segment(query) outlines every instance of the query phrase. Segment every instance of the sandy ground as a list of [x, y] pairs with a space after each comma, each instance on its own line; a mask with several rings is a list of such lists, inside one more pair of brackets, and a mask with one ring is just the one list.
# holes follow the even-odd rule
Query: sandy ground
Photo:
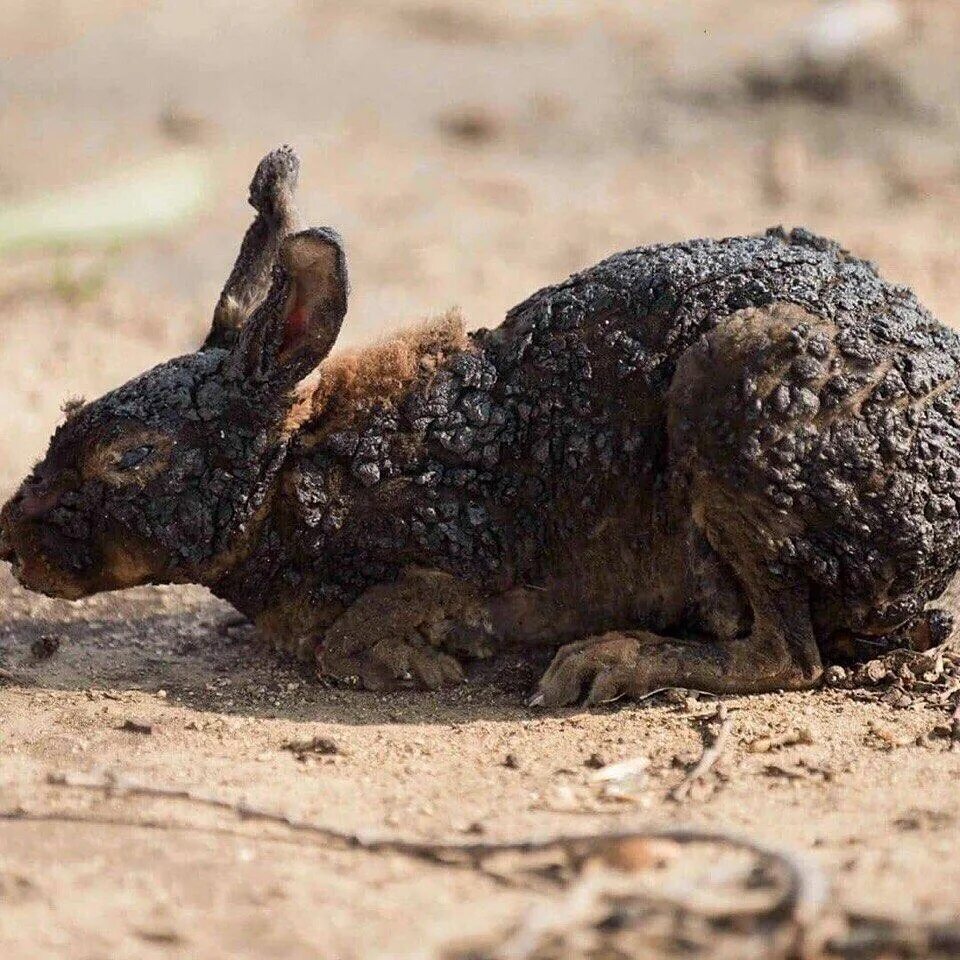
[[[357, 344], [410, 320], [458, 303], [472, 324], [491, 326], [524, 295], [614, 250], [646, 242], [754, 231], [781, 221], [834, 235], [916, 291], [948, 324], [960, 319], [959, 61], [954, 53], [960, 15], [953, 4], [903, 0], [901, 28], [867, 48], [847, 70], [808, 77], [794, 53], [814, 2], [677, 3], [354, 0], [191, 4], [38, 0], [0, 6], [0, 207], [186, 148], [216, 171], [202, 212], [173, 232], [111, 249], [10, 255], [0, 260], [0, 492], [7, 493], [41, 450], [66, 396], [95, 395], [152, 363], [198, 344], [247, 218], [244, 188], [259, 155], [282, 140], [303, 154], [302, 205], [311, 221], [336, 224], [349, 242], [354, 294], [343, 342]], [[229, 609], [197, 589], [144, 589], [69, 605], [24, 594], [4, 571], [0, 583], [0, 814], [0, 918], [0, 957], [433, 957], [449, 942], [503, 928], [553, 892], [501, 884], [472, 871], [353, 851], [181, 803], [97, 795], [48, 784], [51, 773], [108, 770], [156, 784], [191, 785], [344, 828], [431, 838], [508, 838], [634, 825], [699, 824], [734, 830], [806, 853], [825, 870], [846, 908], [933, 920], [960, 914], [960, 754], [930, 735], [946, 715], [923, 702], [903, 707], [837, 690], [727, 700], [734, 738], [709, 789], [678, 805], [668, 794], [698, 754], [708, 699], [534, 715], [520, 705], [541, 664], [505, 657], [451, 693], [378, 696], [330, 689], [261, 646]], [[640, 754], [650, 761], [645, 785], [626, 799], [605, 798], [591, 766]], [[809, 741], [761, 755], [747, 749], [757, 737], [803, 729]], [[336, 752], [299, 759], [284, 743], [327, 737]]]

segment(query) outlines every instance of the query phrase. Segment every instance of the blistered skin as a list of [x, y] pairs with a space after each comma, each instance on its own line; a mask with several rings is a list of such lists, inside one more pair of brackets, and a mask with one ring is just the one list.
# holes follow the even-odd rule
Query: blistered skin
[[[368, 588], [413, 565], [442, 570], [492, 596], [522, 585], [543, 589], [562, 583], [570, 603], [590, 613], [566, 633], [642, 625], [688, 632], [704, 628], [704, 605], [727, 604], [732, 636], [750, 616], [726, 570], [696, 558], [711, 553], [693, 518], [695, 494], [708, 499], [710, 486], [735, 493], [752, 519], [752, 547], [771, 575], [807, 580], [819, 636], [842, 627], [878, 633], [908, 621], [942, 590], [960, 559], [960, 457], [957, 372], [960, 340], [930, 317], [909, 290], [883, 282], [870, 265], [804, 232], [677, 244], [623, 252], [516, 306], [498, 330], [474, 333], [468, 348], [425, 368], [402, 392], [343, 411], [333, 401], [305, 424], [291, 444], [276, 504], [251, 555], [216, 586], [253, 615], [283, 597], [318, 610], [345, 608]], [[687, 354], [709, 354], [709, 336], [736, 315], [741, 325], [773, 323], [774, 334], [725, 357], [690, 389], [686, 409], [677, 367]], [[763, 319], [777, 305], [794, 305], [778, 322]]]

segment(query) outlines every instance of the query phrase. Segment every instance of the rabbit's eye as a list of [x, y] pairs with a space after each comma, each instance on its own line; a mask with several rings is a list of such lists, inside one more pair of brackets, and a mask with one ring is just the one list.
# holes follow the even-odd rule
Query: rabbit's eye
[[100, 480], [116, 486], [132, 483], [143, 485], [163, 471], [168, 462], [173, 445], [172, 439], [156, 431], [149, 431], [139, 436], [120, 439], [109, 445], [94, 447], [85, 454], [81, 466], [81, 474], [84, 479]]
[[137, 447], [131, 448], [121, 453], [115, 454], [115, 469], [122, 470], [134, 470], [143, 465], [151, 457], [154, 452], [154, 447], [150, 445], [142, 445]]

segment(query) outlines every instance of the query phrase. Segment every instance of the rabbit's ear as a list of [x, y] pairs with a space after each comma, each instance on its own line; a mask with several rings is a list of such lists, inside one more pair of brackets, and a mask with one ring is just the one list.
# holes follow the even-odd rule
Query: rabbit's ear
[[299, 175], [299, 158], [289, 146], [284, 145], [268, 154], [260, 161], [249, 188], [249, 203], [257, 211], [257, 215], [244, 237], [234, 266], [216, 305], [211, 329], [201, 349], [232, 346], [236, 341], [240, 329], [256, 308], [267, 296], [279, 246], [283, 238], [297, 229], [300, 221], [293, 198]]
[[291, 386], [313, 369], [332, 349], [347, 310], [348, 284], [346, 260], [339, 235], [331, 228], [313, 228], [288, 236], [281, 242], [271, 288], [266, 298], [243, 327], [233, 352], [232, 365], [242, 376], [274, 382], [281, 388]]

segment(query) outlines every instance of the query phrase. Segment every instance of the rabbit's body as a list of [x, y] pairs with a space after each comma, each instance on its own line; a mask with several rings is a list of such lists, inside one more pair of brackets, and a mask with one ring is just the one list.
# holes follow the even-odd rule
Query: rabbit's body
[[[449, 319], [361, 354], [327, 361], [280, 405], [271, 370], [303, 337], [303, 291], [330, 295], [331, 277], [302, 280], [320, 254], [285, 254], [294, 286], [275, 287], [234, 343], [216, 327], [203, 354], [167, 365], [166, 377], [193, 379], [183, 390], [196, 417], [222, 429], [230, 465], [202, 474], [203, 547], [176, 546], [187, 534], [137, 533], [179, 555], [158, 572], [139, 550], [112, 547], [140, 580], [199, 579], [254, 619], [279, 646], [318, 656], [322, 671], [380, 688], [413, 677], [430, 687], [460, 675], [455, 655], [484, 655], [500, 644], [567, 642], [542, 681], [534, 702], [568, 703], [586, 687], [591, 701], [672, 685], [741, 691], [808, 686], [821, 676], [820, 652], [845, 634], [885, 634], [908, 629], [929, 640], [928, 602], [941, 594], [960, 562], [960, 338], [934, 321], [908, 290], [882, 282], [871, 266], [807, 232], [646, 247], [620, 254], [521, 303], [498, 329], [466, 335]], [[21, 558], [41, 549], [17, 525], [26, 509], [16, 501], [4, 511], [6, 533]], [[251, 410], [229, 400], [242, 356]], [[163, 415], [137, 417], [155, 433], [177, 416], [164, 406]], [[116, 392], [143, 398], [156, 370]], [[68, 423], [62, 431], [88, 435], [92, 425]], [[243, 497], [227, 487], [246, 470]], [[317, 321], [326, 350], [336, 334]]]

